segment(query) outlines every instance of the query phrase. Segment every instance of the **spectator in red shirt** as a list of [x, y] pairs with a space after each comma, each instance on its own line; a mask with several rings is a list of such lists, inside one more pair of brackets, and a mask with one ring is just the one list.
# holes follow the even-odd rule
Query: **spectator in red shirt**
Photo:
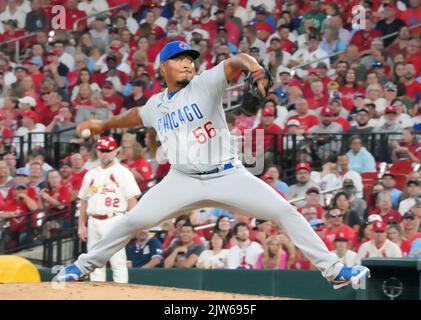
[[71, 157], [66, 157], [60, 161], [59, 170], [60, 175], [61, 177], [61, 181], [64, 186], [65, 184], [71, 193], [72, 190], [72, 186], [71, 182], [72, 174], [71, 162], [69, 158]]
[[[333, 111], [333, 121], [341, 125], [342, 126], [343, 132], [347, 132], [349, 130], [350, 126], [350, 122], [343, 117], [342, 118], [341, 114], [343, 110], [342, 107], [342, 103], [341, 99], [337, 98], [330, 100], [329, 105]], [[342, 113], [346, 115], [346, 112]]]
[[9, 128], [6, 124], [6, 118], [2, 115], [4, 114], [0, 113], [0, 134], [2, 138], [1, 137], [0, 144], [0, 153], [4, 153], [8, 148], [10, 150], [11, 145], [13, 141], [13, 132], [10, 127]]
[[[409, 0], [409, 7], [404, 11], [399, 13], [398, 18], [399, 18], [404, 21], [407, 26], [412, 26], [417, 25], [421, 23], [421, 1], [419, 0]], [[415, 32], [419, 33], [420, 31], [420, 27], [413, 29], [414, 34]]]
[[[181, 230], [183, 225], [186, 224], [190, 225], [191, 223], [190, 219], [188, 215], [182, 215], [178, 217], [175, 220], [174, 224], [175, 230], [169, 232], [166, 237], [163, 243], [163, 249], [166, 250], [169, 248], [178, 241], [180, 240], [180, 236]], [[195, 233], [194, 238], [194, 243], [199, 244], [203, 243], [202, 242], [199, 236]]]
[[[279, 126], [274, 123], [276, 116], [276, 110], [272, 107], [266, 106], [262, 111], [262, 117], [261, 122], [253, 131], [253, 137], [256, 137], [257, 130], [264, 130], [264, 152], [278, 153], [282, 152], [282, 136], [280, 135], [283, 131]], [[256, 138], [253, 139], [253, 150], [256, 151]], [[277, 144], [278, 145], [274, 146], [275, 139], [277, 139]]]
[[403, 234], [405, 239], [410, 241], [412, 247], [412, 242], [417, 239], [421, 237], [421, 232], [417, 231], [419, 230], [420, 222], [412, 211], [407, 211], [402, 217]]
[[118, 78], [122, 85], [126, 85], [129, 81], [129, 77], [124, 71], [118, 70], [118, 66], [119, 66], [122, 60], [122, 54], [118, 51], [111, 51], [105, 56], [106, 71], [98, 73], [94, 73], [93, 78], [92, 76], [92, 81], [97, 83], [101, 88], [105, 82], [108, 77], [114, 77]]
[[356, 240], [355, 233], [352, 228], [346, 225], [343, 220], [344, 215], [338, 208], [332, 207], [327, 211], [326, 216], [327, 228], [325, 232], [325, 235], [330, 241], [334, 241], [338, 233], [344, 233], [347, 239], [352, 239], [353, 243]]
[[105, 100], [109, 105], [109, 109], [112, 111], [113, 115], [117, 115], [121, 112], [124, 100], [124, 98], [116, 93], [113, 83], [110, 81], [105, 81], [105, 82], [102, 88], [103, 98], [104, 102]]
[[291, 54], [294, 52], [295, 46], [294, 41], [293, 43], [290, 39], [289, 41], [289, 33], [290, 31], [288, 25], [284, 24], [281, 24], [278, 28], [278, 33], [274, 36], [278, 36], [281, 42], [281, 49]]
[[398, 224], [389, 224], [387, 228], [387, 238], [399, 246], [401, 250], [404, 257], [406, 257], [408, 254], [411, 248], [411, 241], [403, 239], [403, 232], [401, 226]]
[[412, 99], [416, 98], [417, 93], [421, 91], [421, 83], [419, 83], [416, 79], [416, 75], [417, 75], [415, 67], [413, 63], [412, 62], [408, 62], [405, 66], [406, 72], [404, 76], [404, 80], [403, 84], [405, 88], [405, 95]]
[[329, 238], [325, 236], [326, 228], [325, 224], [322, 219], [313, 219], [309, 221], [309, 223], [312, 228], [325, 244], [329, 251], [332, 251], [333, 249], [333, 241], [329, 240]]
[[[65, 21], [67, 30], [73, 30], [75, 25], [75, 22], [80, 19], [86, 16], [85, 12], [77, 9], [78, 5], [78, 1], [76, 0], [68, 0], [66, 3], [65, 7], [66, 11], [66, 17]], [[81, 21], [80, 21], [77, 26], [77, 31], [82, 31], [86, 29], [86, 19]]]
[[76, 153], [71, 156], [72, 175], [71, 179], [72, 191], [72, 200], [76, 199], [79, 191], [81, 187], [84, 176], [88, 170], [83, 167], [84, 165], [83, 159], [81, 155], [78, 153]]
[[213, 43], [217, 32], [217, 25], [215, 21], [211, 19], [211, 6], [206, 4], [202, 4], [200, 7], [200, 18], [201, 28], [209, 32], [209, 39], [210, 43]]
[[[17, 29], [18, 25], [18, 24], [17, 20], [10, 19], [8, 20], [4, 20], [2, 21], [4, 29], [4, 31], [0, 36], [0, 42], [2, 42], [18, 38], [24, 35], [26, 31]], [[19, 40], [20, 50], [22, 53], [25, 48], [25, 47], [28, 43], [26, 39], [21, 39], [23, 40]], [[14, 42], [7, 45], [16, 48], [16, 43]]]
[[303, 98], [296, 100], [295, 107], [296, 111], [298, 115], [290, 117], [288, 120], [294, 119], [299, 120], [302, 129], [306, 132], [311, 128], [316, 125], [320, 123], [320, 121], [318, 117], [313, 114], [310, 114], [308, 111], [309, 108], [307, 100]]
[[62, 180], [60, 175], [57, 170], [50, 170], [47, 175], [46, 180], [46, 187], [41, 190], [39, 194], [42, 206], [45, 210], [47, 217], [51, 217], [55, 224], [56, 228], [62, 228], [70, 226], [70, 211], [64, 209], [70, 209], [71, 193], [69, 189], [66, 185], [62, 184]]
[[129, 133], [125, 133], [122, 138], [122, 158], [121, 163], [129, 168], [138, 184], [141, 191], [145, 191], [148, 187], [148, 184], [153, 177], [153, 172], [152, 168], [148, 162], [145, 158], [145, 153], [140, 143], [136, 141], [136, 136]]
[[319, 79], [317, 79], [312, 81], [310, 85], [312, 97], [308, 99], [308, 103], [309, 107], [310, 110], [314, 110], [325, 106], [328, 104], [328, 98], [326, 94], [324, 94], [324, 90], [325, 90], [323, 82]]
[[353, 37], [351, 39], [350, 44], [353, 44], [357, 46], [360, 52], [361, 56], [363, 56], [370, 53], [370, 49], [372, 40], [375, 38], [380, 38], [381, 34], [379, 30], [374, 29], [374, 24], [371, 18], [366, 18], [365, 21], [365, 27], [361, 30], [358, 31], [354, 33]]
[[27, 178], [16, 179], [15, 184], [10, 188], [3, 209], [5, 218], [13, 218], [10, 222], [10, 227], [6, 241], [12, 248], [31, 240], [32, 231], [32, 227], [34, 227], [36, 222], [34, 219], [36, 215], [28, 215], [29, 212], [38, 209], [36, 193], [34, 189], [27, 186], [27, 184], [23, 181]]
[[421, 162], [421, 143], [418, 142], [418, 138], [416, 132], [413, 128], [404, 128], [402, 134], [402, 143], [394, 143], [394, 148], [392, 152], [392, 159], [397, 162], [398, 158], [398, 153], [403, 152], [408, 155], [409, 158], [412, 162], [419, 163]]
[[394, 222], [396, 223], [400, 223], [402, 219], [402, 217], [400, 213], [396, 210], [392, 208], [392, 197], [390, 192], [388, 191], [381, 191], [377, 196], [376, 203], [376, 207], [372, 213], [376, 213], [380, 215], [382, 219], [386, 224]]
[[298, 211], [304, 214], [303, 212], [307, 206], [308, 207], [315, 208], [317, 216], [315, 217], [318, 219], [322, 219], [324, 212], [324, 210], [321, 204], [320, 192], [318, 188], [314, 187], [309, 187], [305, 193], [305, 205], [299, 208], [298, 207]]

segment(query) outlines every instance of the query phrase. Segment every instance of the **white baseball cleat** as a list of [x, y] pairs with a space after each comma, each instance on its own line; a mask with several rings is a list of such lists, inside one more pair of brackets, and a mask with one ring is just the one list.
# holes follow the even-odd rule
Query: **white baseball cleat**
[[370, 271], [367, 267], [361, 266], [348, 267], [344, 266], [340, 271], [336, 278], [332, 281], [334, 289], [338, 289], [348, 285], [350, 284], [356, 286], [354, 285], [358, 285], [365, 279], [370, 277]]

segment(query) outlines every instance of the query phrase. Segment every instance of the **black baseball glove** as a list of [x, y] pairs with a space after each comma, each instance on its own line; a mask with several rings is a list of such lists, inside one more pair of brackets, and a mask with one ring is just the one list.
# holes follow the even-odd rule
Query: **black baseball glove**
[[244, 103], [243, 107], [245, 107], [248, 109], [256, 109], [260, 107], [268, 91], [273, 85], [273, 80], [271, 74], [267, 68], [263, 66], [263, 68], [257, 71], [253, 72], [249, 72], [245, 79], [246, 85], [244, 91]]

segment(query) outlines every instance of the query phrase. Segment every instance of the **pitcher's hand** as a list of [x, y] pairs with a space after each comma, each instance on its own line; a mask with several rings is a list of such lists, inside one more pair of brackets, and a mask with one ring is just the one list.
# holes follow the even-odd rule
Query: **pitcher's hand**
[[104, 126], [103, 121], [94, 119], [88, 121], [82, 122], [77, 125], [76, 132], [79, 137], [83, 137], [81, 136], [81, 132], [85, 129], [90, 129], [91, 133], [91, 136], [99, 134], [103, 132], [104, 130]]

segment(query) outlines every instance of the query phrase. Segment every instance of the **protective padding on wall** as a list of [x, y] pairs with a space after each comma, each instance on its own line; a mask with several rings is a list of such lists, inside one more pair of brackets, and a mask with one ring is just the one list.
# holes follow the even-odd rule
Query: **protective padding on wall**
[[31, 262], [26, 259], [22, 257], [9, 255], [0, 255], [0, 283], [5, 283], [28, 282], [41, 282], [41, 278], [39, 272], [35, 266]]

